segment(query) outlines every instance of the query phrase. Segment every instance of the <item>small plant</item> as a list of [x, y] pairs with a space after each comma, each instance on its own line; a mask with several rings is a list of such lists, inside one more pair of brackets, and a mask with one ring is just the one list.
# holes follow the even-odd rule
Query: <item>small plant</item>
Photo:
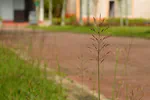
[[[127, 48], [125, 48], [125, 56], [124, 69], [124, 75], [125, 79], [128, 78], [128, 68], [129, 58], [132, 46], [132, 41], [133, 43], [132, 37], [131, 40], [130, 39], [129, 44]], [[128, 88], [128, 83], [125, 83], [125, 90], [126, 100], [129, 100], [128, 92], [129, 86]]]
[[[110, 45], [104, 41], [106, 40], [106, 39], [110, 37], [111, 36], [104, 36], [101, 34], [109, 28], [110, 27], [102, 28], [100, 27], [104, 22], [104, 20], [100, 20], [100, 22], [98, 24], [99, 27], [96, 27], [91, 29], [91, 30], [95, 32], [95, 34], [93, 34], [91, 39], [93, 42], [92, 46], [90, 47], [89, 48], [92, 53], [94, 53], [94, 59], [92, 58], [91, 60], [96, 60], [97, 62], [97, 74], [98, 72], [97, 76], [98, 75], [97, 79], [98, 81], [98, 100], [102, 99], [101, 98], [100, 96], [101, 90], [101, 84], [100, 86], [101, 82], [101, 76], [100, 78], [101, 72], [101, 70], [100, 72], [101, 68], [101, 65], [104, 61], [106, 57], [110, 52], [110, 51], [105, 52], [106, 48]], [[95, 18], [93, 18], [94, 20], [94, 22], [96, 25], [97, 26], [97, 22]], [[100, 17], [101, 19], [101, 16]]]
[[116, 60], [114, 68], [114, 81], [113, 86], [112, 90], [113, 88], [112, 96], [112, 100], [114, 100], [118, 99], [121, 93], [121, 89], [124, 84], [121, 82], [117, 83], [117, 74], [118, 66], [120, 51], [121, 50], [117, 48], [116, 51]]
[[85, 66], [86, 61], [85, 60], [83, 55], [81, 54], [80, 58], [79, 56], [78, 59], [80, 62], [78, 66], [77, 65], [78, 71], [78, 73], [77, 73], [80, 78], [81, 78], [82, 86], [82, 91], [81, 91], [83, 94], [83, 87], [84, 83], [85, 73], [89, 72], [88, 71], [88, 68], [86, 67]]
[[[96, 79], [95, 81], [93, 77], [95, 76], [94, 72], [90, 73], [92, 74], [90, 78], [89, 76], [89, 81], [93, 82], [92, 83], [92, 89], [91, 87], [93, 94], [93, 96], [95, 95], [96, 85]], [[95, 100], [95, 97], [94, 96], [93, 99], [91, 100]]]

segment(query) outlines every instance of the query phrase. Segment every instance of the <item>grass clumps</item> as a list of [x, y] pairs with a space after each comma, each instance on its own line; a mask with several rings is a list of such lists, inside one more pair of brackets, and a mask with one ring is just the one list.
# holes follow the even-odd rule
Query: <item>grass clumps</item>
[[0, 47], [0, 99], [3, 100], [65, 100], [64, 88], [60, 93], [60, 88], [61, 86], [57, 84], [52, 80], [48, 80], [45, 78], [44, 77], [44, 72], [43, 72], [37, 67], [32, 64], [25, 61], [19, 58], [15, 53], [8, 49], [1, 46]]
[[[128, 22], [129, 20], [129, 25], [134, 26], [146, 25], [147, 22], [150, 22], [150, 19], [139, 18], [135, 18], [131, 19], [129, 17]], [[110, 18], [106, 19], [104, 24], [108, 24], [115, 25], [119, 26], [120, 24], [120, 18]], [[126, 18], [123, 18], [123, 21], [125, 25], [125, 22]]]
[[[149, 27], [141, 26], [124, 27], [116, 26], [112, 26], [110, 29], [102, 33], [102, 35], [106, 35], [111, 34], [112, 36], [125, 37], [134, 37], [143, 38], [150, 39], [150, 29]], [[48, 27], [42, 26], [30, 26], [28, 27], [33, 29], [40, 30], [55, 32], [67, 32], [78, 33], [93, 34], [93, 31], [88, 30], [91, 28], [88, 26], [75, 26], [71, 25], [61, 26], [55, 25], [53, 26]], [[101, 28], [105, 28], [103, 25]]]

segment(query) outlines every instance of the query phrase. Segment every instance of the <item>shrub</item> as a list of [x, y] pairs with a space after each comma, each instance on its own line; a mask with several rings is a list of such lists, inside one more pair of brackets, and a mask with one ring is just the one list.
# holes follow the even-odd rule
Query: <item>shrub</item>
[[66, 18], [65, 22], [66, 20], [66, 24], [74, 25], [76, 22], [76, 17], [74, 16], [70, 16], [72, 17]]
[[[71, 17], [65, 19], [65, 23], [68, 25], [72, 25], [75, 24], [76, 20], [75, 16], [71, 16]], [[56, 18], [58, 17], [54, 18], [53, 19], [53, 24], [56, 25], [60, 25], [61, 21], [61, 18]]]

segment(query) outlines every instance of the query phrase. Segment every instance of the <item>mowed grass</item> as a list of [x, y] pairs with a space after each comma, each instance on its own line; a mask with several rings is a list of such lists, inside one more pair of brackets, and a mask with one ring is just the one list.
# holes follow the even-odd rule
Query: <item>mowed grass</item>
[[30, 63], [19, 58], [15, 53], [8, 49], [1, 46], [0, 47], [0, 100], [65, 100], [65, 90], [60, 87], [63, 87], [57, 84], [52, 80], [47, 80], [44, 76], [44, 70], [43, 72], [37, 67]]
[[[105, 35], [110, 34], [108, 35], [116, 36], [129, 37], [133, 36], [131, 37], [147, 38], [149, 39], [150, 37], [150, 27], [148, 26], [137, 26], [123, 27], [115, 26], [111, 26], [108, 30], [103, 33]], [[43, 26], [28, 26], [31, 28], [37, 30], [42, 30], [54, 32], [65, 32], [80, 33], [91, 34], [94, 32], [90, 30], [92, 29], [91, 28], [95, 27], [93, 26], [74, 26], [70, 25], [64, 26], [59, 26], [55, 25], [57, 26], [53, 25], [55, 26], [47, 26], [49, 27]], [[103, 28], [105, 27], [100, 27]]]

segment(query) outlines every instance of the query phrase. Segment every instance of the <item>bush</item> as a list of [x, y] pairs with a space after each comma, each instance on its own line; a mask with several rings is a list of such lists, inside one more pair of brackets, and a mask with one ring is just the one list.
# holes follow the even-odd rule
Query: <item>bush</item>
[[[65, 18], [65, 23], [68, 25], [74, 25], [76, 21], [76, 17], [74, 16], [72, 16], [68, 18]], [[60, 25], [61, 21], [61, 18], [53, 18], [53, 24], [56, 25]]]
[[61, 18], [53, 18], [52, 20], [54, 25], [60, 25], [61, 21]]
[[73, 16], [66, 18], [66, 22], [65, 20], [66, 24], [73, 25], [76, 23], [76, 17], [74, 16]]

